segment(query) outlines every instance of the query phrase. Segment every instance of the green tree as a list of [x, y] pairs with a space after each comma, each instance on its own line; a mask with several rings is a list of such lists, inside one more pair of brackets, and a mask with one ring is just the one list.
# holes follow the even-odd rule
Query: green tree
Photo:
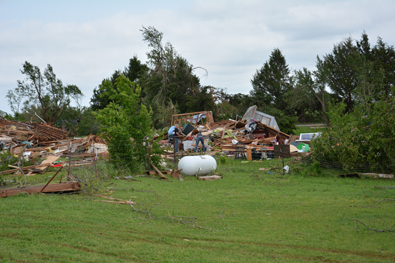
[[116, 90], [116, 79], [122, 74], [120, 70], [116, 70], [112, 75], [110, 78], [103, 79], [101, 84], [98, 88], [94, 88], [93, 92], [93, 96], [91, 97], [90, 104], [91, 108], [95, 111], [97, 110], [104, 109], [111, 101], [109, 98], [110, 94], [104, 87], [106, 87], [102, 85], [107, 81], [111, 81]]
[[[300, 70], [295, 71], [294, 78], [294, 87], [289, 91], [288, 96], [288, 105], [292, 108], [296, 110], [301, 122], [306, 122], [307, 114], [313, 115], [314, 112], [319, 112], [319, 119], [324, 119], [327, 123], [329, 122], [326, 115], [327, 107], [329, 100], [329, 95], [325, 88], [324, 82], [320, 80], [319, 71], [312, 72], [304, 68]], [[317, 115], [315, 118], [317, 119]]]
[[241, 118], [249, 107], [252, 105], [256, 104], [255, 100], [250, 96], [246, 94], [238, 93], [237, 94], [233, 94], [227, 95], [225, 96], [230, 105], [234, 106], [236, 109], [236, 111], [233, 117], [231, 118], [236, 118], [236, 114]]
[[282, 111], [286, 110], [287, 106], [287, 103], [285, 98], [285, 94], [290, 90], [292, 86], [291, 82], [290, 71], [285, 59], [280, 50], [276, 48], [272, 52], [270, 56], [269, 61], [265, 62], [263, 66], [253, 75], [251, 82], [253, 88], [251, 92], [251, 95], [258, 104], [262, 104], [271, 105]]
[[99, 134], [99, 124], [94, 115], [93, 110], [89, 107], [70, 107], [63, 115], [61, 119], [60, 119], [54, 124], [59, 127], [60, 127], [64, 130], [68, 131], [70, 136], [86, 136], [90, 134]]
[[187, 94], [186, 97], [187, 103], [186, 101], [186, 106], [188, 111], [215, 111], [216, 106], [213, 99], [213, 95], [214, 87], [210, 86], [203, 86], [205, 87], [200, 87], [197, 93], [192, 95]]
[[124, 69], [123, 74], [131, 81], [137, 83], [139, 83], [139, 81], [144, 75], [148, 70], [148, 66], [140, 61], [137, 56], [138, 55], [134, 55], [129, 61], [129, 65]]
[[[395, 171], [395, 150], [393, 146], [395, 143], [395, 97], [386, 97], [384, 92], [378, 100], [375, 91], [377, 88], [381, 88], [384, 84], [384, 70], [374, 70], [374, 63], [366, 59], [364, 55], [357, 53], [355, 56], [355, 64], [354, 70], [357, 74], [355, 96], [355, 105], [352, 111], [347, 111], [347, 105], [343, 103], [332, 104], [328, 113], [330, 124], [328, 128], [320, 137], [313, 141], [314, 154], [314, 158], [319, 161], [323, 161], [339, 165], [346, 169], [351, 170], [390, 172]], [[395, 89], [392, 86], [392, 93]]]
[[105, 89], [110, 95], [109, 97], [111, 101], [104, 109], [100, 110], [95, 114], [101, 125], [101, 128], [108, 143], [110, 156], [110, 160], [115, 166], [126, 168], [134, 172], [143, 169], [142, 165], [147, 159], [150, 152], [152, 155], [151, 160], [154, 164], [158, 164], [161, 151], [158, 144], [154, 141], [149, 148], [150, 141], [145, 139], [153, 137], [155, 131], [151, 128], [152, 120], [151, 122], [152, 113], [143, 104], [139, 103], [141, 91], [141, 88], [122, 74], [116, 81], [114, 86], [110, 80], [105, 80], [101, 87]]
[[320, 74], [325, 76], [326, 83], [336, 96], [344, 100], [347, 106], [347, 110], [352, 111], [354, 106], [354, 93], [357, 86], [357, 75], [354, 69], [355, 54], [359, 51], [356, 46], [355, 46], [351, 37], [345, 38], [345, 40], [334, 46], [332, 53], [325, 55], [322, 60], [318, 58], [317, 64], [321, 63], [324, 66], [317, 65]]
[[56, 78], [56, 76], [51, 65], [48, 64], [43, 74], [38, 67], [33, 65], [26, 61], [23, 65], [22, 74], [26, 75], [26, 79], [23, 81], [18, 80], [18, 86], [13, 90], [9, 90], [7, 94], [8, 101], [12, 111], [19, 114], [21, 110], [35, 109], [44, 121], [51, 123], [54, 123], [59, 120], [70, 105], [72, 101], [79, 103], [79, 101], [83, 95], [80, 89], [74, 85], [63, 85], [62, 81]]
[[90, 108], [85, 106], [82, 110], [79, 121], [77, 127], [77, 136], [86, 136], [90, 134], [99, 134], [100, 130], [100, 125], [94, 114], [94, 111]]
[[[109, 79], [112, 83], [116, 90], [116, 79], [122, 74], [127, 77], [131, 81], [140, 84], [141, 80], [147, 72], [148, 68], [145, 64], [140, 61], [135, 54], [129, 61], [129, 65], [122, 71], [120, 70], [116, 70]], [[91, 108], [95, 111], [95, 110], [104, 109], [111, 101], [109, 98], [109, 93], [105, 89], [101, 88], [94, 88], [93, 95], [90, 101]], [[102, 84], [107, 80], [108, 79], [103, 79]]]
[[142, 31], [143, 39], [151, 49], [147, 54], [149, 69], [142, 85], [146, 94], [146, 100], [150, 103], [157, 101], [167, 106], [169, 102], [175, 105], [179, 112], [189, 112], [197, 109], [191, 107], [192, 104], [187, 103], [189, 98], [197, 96], [200, 92], [200, 80], [193, 72], [195, 68], [184, 58], [178, 54], [172, 44], [168, 42], [165, 44], [162, 43], [163, 37], [163, 33], [152, 27], [143, 27]]
[[391, 96], [395, 96], [392, 89], [395, 85], [395, 51], [394, 47], [387, 44], [379, 37], [377, 41], [377, 44], [373, 47], [372, 51], [373, 63], [375, 70], [381, 69], [380, 68], [384, 70], [384, 76], [382, 89], [379, 92], [384, 94], [386, 97]]

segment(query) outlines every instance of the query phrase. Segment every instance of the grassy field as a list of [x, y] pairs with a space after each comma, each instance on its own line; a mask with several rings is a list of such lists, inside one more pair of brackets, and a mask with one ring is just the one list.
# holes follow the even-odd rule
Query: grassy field
[[[135, 177], [139, 181], [130, 181], [111, 179], [96, 185], [102, 194], [109, 194], [113, 197], [136, 202], [134, 209], [129, 205], [91, 201], [104, 199], [86, 194], [60, 195], [21, 195], [0, 199], [0, 261], [29, 262], [203, 262], [395, 262], [395, 235], [393, 231], [395, 223], [395, 188], [380, 188], [394, 185], [394, 180], [338, 178], [339, 171], [311, 169], [295, 163], [290, 159], [285, 159], [285, 164], [290, 166], [290, 174], [283, 175], [281, 171], [270, 173], [258, 169], [283, 166], [280, 160], [258, 162], [244, 162], [227, 158], [225, 163], [220, 163], [217, 171], [224, 179], [213, 181], [200, 181], [193, 177], [185, 177], [183, 182], [175, 179], [161, 180], [145, 177]], [[48, 173], [28, 180], [45, 181], [52, 174]]]

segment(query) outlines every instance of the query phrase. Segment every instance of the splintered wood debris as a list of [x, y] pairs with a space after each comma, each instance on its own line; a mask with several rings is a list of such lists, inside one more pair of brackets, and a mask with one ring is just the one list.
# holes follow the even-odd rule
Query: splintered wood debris
[[50, 184], [46, 186], [41, 186], [43, 185], [24, 188], [4, 189], [0, 190], [0, 198], [8, 197], [11, 196], [16, 195], [20, 193], [29, 193], [27, 194], [36, 193], [40, 193], [40, 192], [44, 193], [63, 192], [67, 192], [76, 191], [80, 189], [81, 187], [79, 183], [80, 182], [72, 181], [66, 181], [68, 182], [64, 182], [55, 184]]
[[0, 142], [2, 153], [6, 153], [7, 149], [12, 156], [24, 158], [26, 161], [39, 160], [45, 160], [41, 163], [36, 165], [32, 165], [19, 168], [16, 163], [8, 166], [9, 169], [0, 170], [0, 174], [9, 174], [16, 173], [16, 175], [21, 174], [21, 170], [28, 173], [27, 175], [31, 175], [37, 173], [42, 173], [56, 161], [60, 157], [68, 157], [72, 154], [72, 158], [79, 158], [78, 162], [73, 162], [71, 166], [79, 166], [90, 165], [93, 163], [93, 159], [99, 156], [107, 158], [108, 154], [108, 148], [105, 140], [98, 136], [92, 135], [82, 138], [68, 138], [68, 132], [44, 123], [30, 123], [7, 120], [0, 116]]
[[[213, 146], [222, 151], [235, 151], [235, 147], [236, 143], [243, 143], [246, 149], [250, 149], [261, 150], [262, 147], [267, 147], [267, 150], [274, 151], [273, 147], [275, 143], [275, 137], [279, 138], [283, 141], [287, 140], [291, 142], [299, 137], [289, 135], [274, 128], [260, 122], [256, 121], [257, 127], [252, 133], [246, 133], [246, 128], [247, 120], [228, 120], [216, 122], [206, 123], [202, 125], [197, 125], [193, 131], [187, 135], [180, 138], [183, 143], [187, 144], [187, 141], [192, 141], [192, 149], [194, 148], [195, 139], [193, 136], [200, 132], [205, 138], [205, 142], [210, 142]], [[168, 143], [168, 140], [162, 140], [160, 143], [164, 145]]]

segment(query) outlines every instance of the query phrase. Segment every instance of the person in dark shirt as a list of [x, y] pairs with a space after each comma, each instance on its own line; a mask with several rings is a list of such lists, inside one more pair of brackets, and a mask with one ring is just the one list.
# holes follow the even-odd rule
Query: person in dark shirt
[[174, 147], [174, 152], [176, 153], [178, 152], [179, 144], [179, 137], [181, 134], [180, 135], [179, 125], [177, 124], [175, 124], [175, 127], [173, 131]]

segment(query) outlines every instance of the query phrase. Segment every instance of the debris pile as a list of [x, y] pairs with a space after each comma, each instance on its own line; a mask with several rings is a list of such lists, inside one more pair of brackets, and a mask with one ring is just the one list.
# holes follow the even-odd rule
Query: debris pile
[[[196, 125], [194, 130], [181, 138], [184, 150], [193, 150], [195, 146], [195, 135], [201, 133], [205, 139], [205, 144], [206, 146], [209, 142], [214, 150], [218, 150], [223, 152], [234, 153], [240, 145], [244, 148], [245, 152], [251, 151], [253, 153], [265, 151], [271, 152], [274, 155], [275, 146], [281, 146], [291, 142], [299, 138], [293, 135], [291, 136], [274, 128], [260, 122], [254, 119], [253, 122], [255, 126], [254, 126], [253, 130], [247, 128], [249, 122], [246, 120], [231, 120], [207, 123], [200, 125]], [[162, 143], [167, 144], [168, 140], [163, 140]]]
[[[79, 162], [86, 163], [84, 158], [101, 156], [106, 157], [108, 154], [108, 149], [105, 140], [98, 136], [94, 135], [90, 135], [84, 138], [67, 138], [68, 132], [49, 125], [49, 124], [12, 121], [0, 117], [0, 150], [8, 150], [12, 156], [18, 157], [22, 157], [27, 161], [32, 161], [43, 158], [44, 162], [34, 162], [38, 164], [26, 166], [22, 168], [23, 172], [28, 172], [28, 174], [32, 174], [40, 172], [44, 172], [47, 167], [53, 165], [53, 162], [60, 157], [65, 157], [80, 158]], [[13, 165], [9, 165], [8, 169], [3, 169], [0, 174], [21, 173], [20, 168]], [[46, 165], [45, 160], [48, 160]], [[73, 164], [76, 165], [83, 165], [81, 164]]]
[[257, 121], [255, 130], [250, 132], [246, 129], [247, 121], [234, 121], [230, 120], [228, 121], [217, 122], [210, 125], [208, 133], [209, 133], [214, 145], [219, 147], [223, 150], [231, 151], [235, 149], [236, 144], [241, 143], [245, 145], [246, 149], [254, 149], [259, 150], [263, 147], [273, 147], [277, 142], [280, 144], [284, 144], [285, 141], [290, 139], [289, 135], [284, 133], [269, 126], [261, 123]]

